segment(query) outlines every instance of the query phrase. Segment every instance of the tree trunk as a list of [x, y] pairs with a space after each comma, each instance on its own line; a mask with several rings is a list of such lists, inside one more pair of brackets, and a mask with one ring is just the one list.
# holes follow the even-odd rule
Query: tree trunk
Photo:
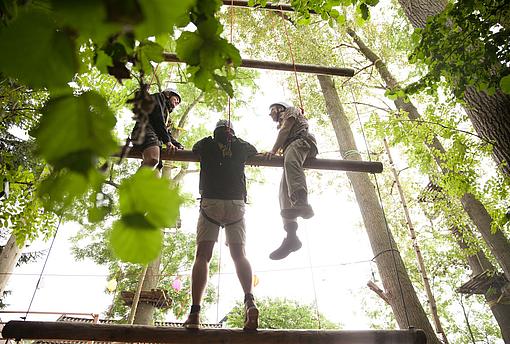
[[[159, 271], [161, 259], [159, 255], [157, 259], [156, 259], [148, 265], [144, 281], [142, 286], [142, 290], [150, 291], [152, 289], [157, 289], [159, 280]], [[153, 318], [155, 308], [152, 304], [144, 302], [139, 302], [136, 311], [133, 323], [135, 324], [148, 325], [153, 325]]]
[[2, 296], [8, 283], [10, 277], [22, 253], [22, 249], [16, 242], [16, 237], [12, 234], [2, 249], [0, 259], [0, 297]]
[[[503, 270], [508, 280], [510, 280], [510, 243], [501, 230], [492, 233], [491, 229], [492, 219], [485, 207], [474, 195], [467, 193], [460, 198], [462, 206], [473, 222], [487, 244], [491, 252], [496, 258]], [[353, 30], [349, 29], [346, 31], [353, 39], [362, 54], [375, 65], [387, 88], [394, 89], [399, 86], [398, 83], [379, 56], [369, 49]], [[406, 114], [412, 120], [420, 120], [422, 117], [412, 102], [405, 102], [402, 98], [397, 98], [394, 103], [398, 109]], [[434, 136], [432, 142], [425, 142], [431, 151], [446, 152], [438, 138]], [[437, 154], [433, 154], [436, 162], [438, 166], [445, 174], [449, 172], [444, 163]]]
[[[497, 301], [500, 295], [500, 291], [496, 290], [488, 290], [484, 296], [487, 303], [491, 310], [499, 326], [503, 340], [508, 344], [510, 343], [510, 304], [497, 303]], [[474, 276], [488, 270], [491, 271], [495, 271], [495, 267], [490, 262], [482, 251], [479, 250], [475, 253], [467, 256], [468, 263]], [[468, 251], [468, 246], [464, 241], [461, 234], [458, 229], [454, 228], [452, 231], [456, 238], [459, 245], [464, 251]], [[464, 233], [467, 229], [463, 229]]]
[[384, 146], [389, 159], [391, 169], [399, 195], [403, 209], [410, 237], [412, 241], [418, 264], [419, 269], [427, 296], [432, 317], [434, 321], [436, 332], [437, 334], [441, 335], [443, 343], [448, 344], [448, 340], [443, 328], [438, 314], [436, 302], [429, 280], [426, 267], [416, 235], [414, 227], [408, 208], [407, 203], [402, 186], [401, 185], [399, 176], [394, 164], [389, 146], [385, 137], [384, 142]]
[[[386, 225], [385, 218], [374, 187], [368, 175], [364, 173], [346, 172], [353, 187], [360, 209], [378, 269], [391, 307], [400, 328], [406, 328], [410, 326], [423, 329], [427, 335], [428, 343], [435, 344], [440, 343], [420, 303], [406, 270], [393, 237]], [[336, 134], [341, 154], [344, 159], [347, 152], [358, 151], [349, 123], [339, 99], [333, 80], [328, 76], [319, 75], [318, 77], [325, 100], [328, 113]], [[362, 160], [359, 155], [350, 159]]]
[[[472, 87], [467, 87], [464, 96], [464, 100], [466, 103], [465, 109], [477, 133], [486, 140], [494, 143], [493, 154], [495, 161], [499, 164], [503, 164], [503, 172], [510, 177], [510, 96], [500, 92], [490, 96], [484, 92], [478, 91]], [[435, 15], [443, 11], [448, 1], [444, 0], [398, 0], [412, 25], [416, 28], [425, 28], [427, 17]]]

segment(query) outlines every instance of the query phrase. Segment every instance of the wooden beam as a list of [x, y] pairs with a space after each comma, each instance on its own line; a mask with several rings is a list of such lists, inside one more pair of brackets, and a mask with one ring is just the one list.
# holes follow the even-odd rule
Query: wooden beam
[[[329, 67], [323, 66], [303, 64], [295, 64], [270, 61], [262, 61], [258, 60], [242, 59], [240, 67], [260, 69], [275, 70], [285, 71], [306, 73], [330, 75], [352, 77], [354, 74], [354, 70], [350, 68]], [[172, 53], [163, 53], [166, 62], [172, 62], [183, 63], [176, 55]]]
[[[258, 4], [254, 6], [250, 6], [248, 5], [248, 1], [240, 0], [223, 0], [223, 5], [228, 6], [241, 7], [245, 7], [254, 9], [257, 8], [269, 10], [273, 10], [289, 12], [293, 12], [294, 10], [290, 5], [282, 4], [274, 4], [269, 2], [264, 6]], [[308, 11], [311, 13], [315, 14], [315, 11]]]
[[193, 344], [198, 343], [221, 344], [259, 344], [297, 344], [301, 343], [314, 344], [367, 344], [374, 343], [383, 344], [387, 343], [398, 344], [422, 344], [427, 342], [424, 332], [418, 329], [402, 330], [339, 331], [325, 330], [272, 330], [244, 331], [240, 329], [211, 329], [187, 330], [183, 328], [159, 327], [140, 325], [114, 325], [67, 322], [15, 321], [9, 321], [2, 330], [2, 338], [19, 340], [23, 339], [44, 340], [65, 340], [122, 342], [179, 343]]
[[[309, 169], [334, 170], [359, 172], [374, 173], [381, 173], [383, 169], [382, 163], [378, 162], [373, 162], [350, 160], [322, 159], [313, 158], [305, 160], [304, 167]], [[161, 159], [168, 160], [192, 162], [196, 162], [200, 161], [199, 156], [188, 150], [181, 150], [171, 154], [164, 149], [161, 154]], [[268, 161], [262, 154], [258, 154], [248, 159], [247, 164], [254, 166], [283, 167], [283, 157], [277, 156]], [[141, 151], [134, 148], [131, 148], [125, 157], [130, 158], [141, 158]]]

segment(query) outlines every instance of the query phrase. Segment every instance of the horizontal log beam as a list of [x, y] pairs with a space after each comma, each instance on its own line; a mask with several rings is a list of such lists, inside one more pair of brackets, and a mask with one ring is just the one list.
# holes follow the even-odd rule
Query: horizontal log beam
[[[251, 6], [248, 5], [248, 1], [238, 0], [223, 0], [223, 5], [230, 6], [238, 7], [259, 8], [269, 10], [275, 10], [280, 11], [293, 12], [294, 10], [290, 5], [282, 4], [274, 4], [269, 2], [264, 6], [259, 5]], [[315, 13], [315, 11], [308, 11], [311, 13]]]
[[[271, 70], [276, 70], [285, 71], [307, 73], [329, 75], [352, 77], [354, 74], [354, 70], [350, 68], [329, 67], [323, 66], [303, 64], [295, 64], [270, 61], [262, 61], [258, 60], [242, 59], [240, 67]], [[183, 63], [174, 53], [163, 53], [166, 62], [172, 62]]]
[[245, 331], [238, 329], [211, 329], [187, 330], [183, 328], [159, 327], [140, 325], [121, 325], [66, 322], [16, 321], [9, 321], [2, 330], [2, 337], [6, 339], [60, 340], [99, 341], [167, 343], [180, 343], [193, 344], [198, 343], [221, 344], [255, 344], [259, 343], [270, 344], [297, 344], [301, 343], [314, 344], [367, 344], [374, 343], [383, 344], [387, 343], [398, 344], [422, 344], [427, 342], [424, 332], [418, 329], [402, 330], [339, 331], [325, 330], [271, 330]]
[[[304, 167], [310, 169], [347, 171], [373, 173], [381, 173], [383, 169], [382, 163], [378, 162], [373, 162], [350, 160], [322, 159], [313, 158], [305, 160]], [[161, 154], [161, 159], [164, 160], [183, 161], [188, 162], [196, 162], [200, 161], [200, 157], [189, 150], [181, 150], [173, 153], [163, 150]], [[283, 167], [283, 157], [277, 156], [268, 161], [262, 154], [257, 154], [247, 160], [247, 165], [256, 166], [279, 167]], [[141, 151], [132, 147], [125, 157], [128, 158], [141, 158]]]

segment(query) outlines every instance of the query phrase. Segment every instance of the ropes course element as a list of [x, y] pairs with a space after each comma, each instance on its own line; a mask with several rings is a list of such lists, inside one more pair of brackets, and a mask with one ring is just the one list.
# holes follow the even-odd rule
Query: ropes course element
[[57, 235], [61, 224], [63, 215], [61, 214], [59, 217], [59, 219], [56, 230], [51, 242], [50, 247], [42, 268], [37, 282], [33, 293], [28, 307], [26, 311], [25, 316], [21, 318], [26, 322], [26, 320], [30, 312], [31, 307], [34, 300], [41, 281], [43, 276], [44, 272], [46, 266], [51, 252]]
[[193, 344], [205, 343], [214, 344], [270, 344], [295, 343], [322, 344], [326, 343], [347, 344], [426, 344], [426, 337], [424, 331], [419, 329], [397, 330], [340, 331], [336, 330], [268, 330], [246, 331], [239, 329], [201, 329], [197, 331], [191, 331], [184, 328], [158, 327], [139, 325], [116, 325], [69, 322], [9, 321], [2, 330], [2, 338], [7, 339], [34, 339], [120, 342], [180, 343]]
[[[287, 71], [294, 71], [294, 67], [297, 72], [304, 73], [319, 74], [340, 76], [347, 77], [352, 77], [354, 74], [354, 69], [348, 68], [332, 67], [304, 64], [296, 64], [293, 66], [292, 64], [272, 61], [264, 61], [248, 59], [242, 59], [239, 67], [247, 68]], [[174, 53], [163, 53], [163, 56], [166, 62], [183, 63]]]
[[[383, 170], [383, 165], [381, 162], [365, 161], [351, 160], [323, 159], [312, 158], [306, 160], [303, 167], [310, 169], [348, 171], [356, 172], [377, 173], [381, 173]], [[162, 150], [161, 155], [161, 160], [168, 160], [190, 162], [199, 162], [201, 157], [188, 150], [179, 150], [175, 152], [170, 152], [166, 150]], [[271, 160], [267, 160], [262, 154], [257, 154], [247, 159], [246, 165], [256, 166], [281, 167], [283, 166], [283, 156], [274, 156]], [[140, 159], [142, 153], [139, 149], [131, 148], [128, 153], [122, 156], [125, 158], [133, 158]], [[120, 157], [120, 153], [116, 156]]]
[[295, 61], [292, 47], [288, 32], [287, 25], [285, 18], [283, 14], [283, 11], [280, 6], [280, 12], [283, 23], [284, 30], [287, 43], [289, 47], [289, 50], [292, 62], [296, 86], [297, 88], [300, 105], [301, 112], [304, 113], [304, 109], [302, 97], [299, 83], [297, 74], [296, 65]]

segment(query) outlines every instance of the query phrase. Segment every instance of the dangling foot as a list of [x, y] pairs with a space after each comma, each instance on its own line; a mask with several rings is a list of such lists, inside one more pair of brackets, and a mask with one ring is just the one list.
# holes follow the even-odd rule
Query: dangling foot
[[253, 300], [249, 300], [245, 302], [245, 320], [243, 329], [248, 331], [252, 331], [257, 329], [258, 327], [258, 321], [259, 311], [256, 306], [256, 305]]
[[274, 251], [270, 254], [270, 259], [275, 260], [280, 260], [288, 256], [289, 254], [298, 250], [302, 247], [302, 244], [298, 237], [294, 234], [295, 235], [287, 235], [287, 236], [283, 241], [279, 248]]
[[200, 321], [200, 317], [198, 312], [194, 312], [196, 313], [190, 313], [187, 319], [183, 324], [183, 326], [187, 329], [198, 329], [199, 327]]

